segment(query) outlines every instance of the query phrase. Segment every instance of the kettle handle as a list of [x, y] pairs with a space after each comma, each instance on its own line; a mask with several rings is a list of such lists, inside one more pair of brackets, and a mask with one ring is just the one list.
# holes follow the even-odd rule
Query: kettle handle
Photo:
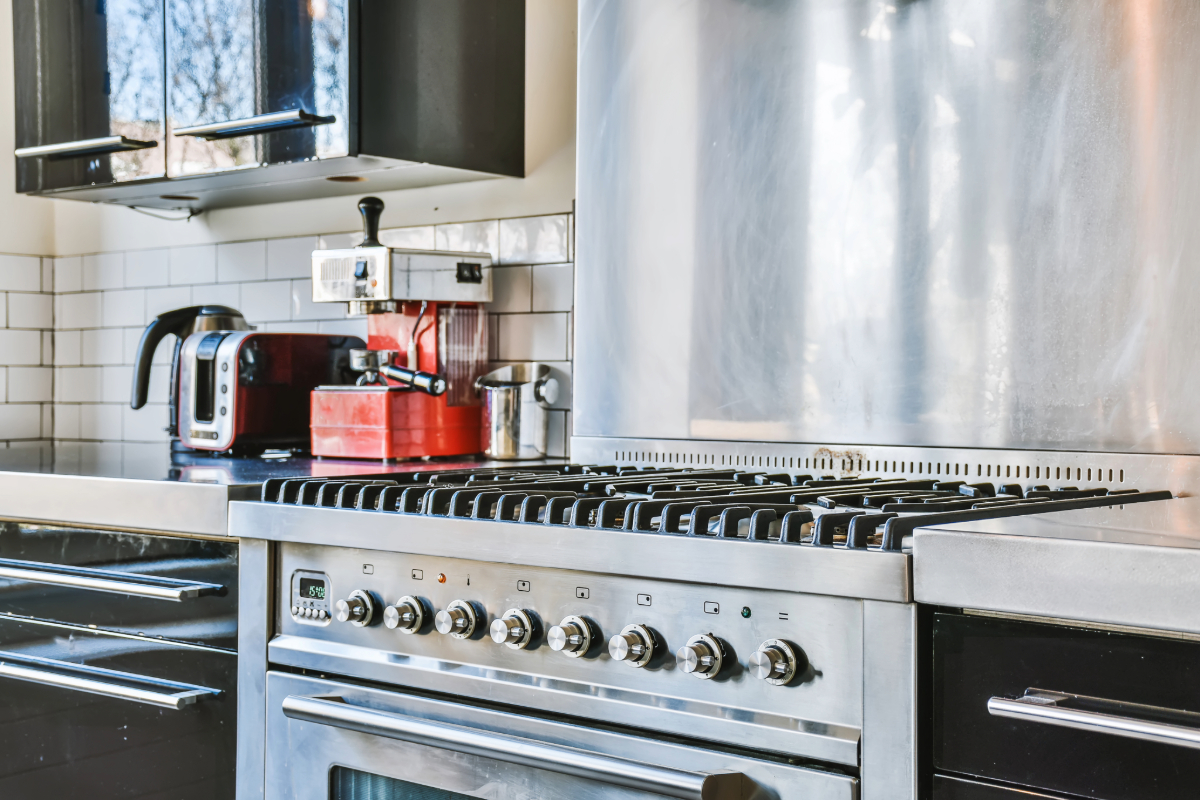
[[[182, 339], [189, 331], [204, 306], [192, 306], [165, 312], [157, 316], [145, 329], [139, 342], [135, 359], [130, 405], [134, 409], [140, 409], [146, 404], [152, 359], [157, 346], [166, 335], [173, 334]], [[177, 391], [172, 383], [171, 395]]]

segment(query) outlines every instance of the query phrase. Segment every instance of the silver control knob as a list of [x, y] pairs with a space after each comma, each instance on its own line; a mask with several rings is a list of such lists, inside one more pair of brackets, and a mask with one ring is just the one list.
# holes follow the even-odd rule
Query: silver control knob
[[424, 626], [427, 616], [424, 603], [420, 600], [411, 596], [404, 596], [395, 603], [384, 609], [384, 623], [387, 628], [410, 634], [416, 633]]
[[375, 617], [375, 603], [370, 594], [362, 590], [354, 590], [347, 599], [336, 601], [336, 616], [339, 622], [349, 622], [360, 627], [369, 625]]
[[773, 685], [784, 685], [790, 682], [807, 663], [790, 644], [782, 640], [772, 639], [764, 642], [748, 659], [749, 670], [754, 677], [768, 682]]
[[724, 655], [724, 646], [718, 639], [710, 634], [703, 634], [691, 637], [686, 644], [676, 652], [677, 665], [685, 673], [691, 674], [701, 679], [710, 679], [722, 670]]
[[560, 624], [550, 628], [547, 634], [547, 642], [551, 649], [561, 652], [570, 657], [580, 657], [587, 653], [591, 646], [593, 638], [593, 627], [588, 621], [581, 617], [572, 615], [564, 618]]
[[492, 621], [490, 628], [490, 635], [493, 641], [499, 644], [503, 644], [513, 649], [524, 649], [532, 642], [536, 625], [536, 618], [529, 612], [519, 609], [510, 609], [502, 616]]
[[472, 605], [462, 600], [453, 600], [447, 608], [437, 612], [434, 623], [437, 631], [442, 634], [447, 634], [460, 639], [465, 639], [471, 637], [475, 631], [478, 619], [478, 614]]
[[641, 625], [628, 625], [618, 634], [613, 636], [608, 643], [609, 656], [616, 661], [622, 661], [639, 668], [645, 666], [653, 657], [655, 649], [655, 636], [649, 629]]

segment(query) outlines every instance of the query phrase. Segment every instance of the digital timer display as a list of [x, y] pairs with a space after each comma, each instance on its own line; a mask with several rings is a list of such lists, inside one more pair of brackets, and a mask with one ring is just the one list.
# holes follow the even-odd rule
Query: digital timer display
[[323, 600], [326, 598], [326, 587], [323, 580], [302, 578], [299, 581], [299, 589], [301, 598]]

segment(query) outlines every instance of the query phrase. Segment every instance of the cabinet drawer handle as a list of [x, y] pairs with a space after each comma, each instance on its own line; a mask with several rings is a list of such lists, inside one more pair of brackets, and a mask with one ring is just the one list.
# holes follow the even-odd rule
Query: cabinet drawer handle
[[168, 709], [178, 710], [199, 700], [220, 695], [219, 690], [171, 681], [161, 680], [135, 674], [0, 651], [0, 676], [34, 683], [136, 702], [145, 703]]
[[186, 581], [121, 572], [6, 559], [0, 559], [0, 578], [120, 594], [179, 602], [183, 600], [220, 593], [224, 587], [218, 584]]
[[318, 116], [302, 110], [290, 110], [259, 115], [242, 119], [175, 128], [173, 134], [178, 137], [189, 136], [210, 140], [229, 138], [292, 128], [329, 124], [336, 121], [336, 116]]
[[[1029, 688], [1021, 698], [990, 697], [987, 703], [988, 712], [992, 715], [1057, 726], [1196, 749], [1200, 749], [1200, 713], [1042, 690]], [[1166, 723], [1163, 719], [1175, 720]]]
[[136, 150], [158, 147], [157, 141], [144, 141], [131, 139], [121, 135], [20, 148], [14, 151], [16, 158], [27, 158], [45, 156], [55, 160]]
[[290, 695], [282, 703], [283, 714], [290, 718], [555, 772], [667, 796], [695, 800], [719, 800], [743, 796], [743, 775], [731, 772], [702, 773], [672, 769], [484, 730], [439, 722], [353, 705], [338, 697], [310, 697]]

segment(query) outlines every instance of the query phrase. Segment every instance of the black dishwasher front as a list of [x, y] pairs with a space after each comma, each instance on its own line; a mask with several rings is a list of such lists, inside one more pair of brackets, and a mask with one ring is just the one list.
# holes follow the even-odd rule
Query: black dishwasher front
[[937, 613], [933, 625], [933, 724], [934, 800], [998, 800], [1009, 797], [1064, 796], [1117, 800], [1160, 800], [1197, 797], [1200, 770], [1200, 643], [1185, 638], [973, 614]]
[[0, 797], [18, 799], [76, 795], [86, 785], [89, 800], [134, 797], [195, 800], [223, 800], [234, 796], [236, 747], [237, 613], [238, 545], [233, 541], [0, 522]]

